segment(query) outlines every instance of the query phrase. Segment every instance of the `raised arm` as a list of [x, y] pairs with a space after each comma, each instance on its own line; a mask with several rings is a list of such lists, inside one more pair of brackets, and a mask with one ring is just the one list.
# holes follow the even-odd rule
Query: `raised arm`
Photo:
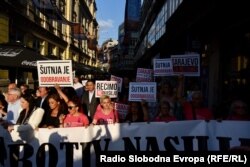
[[57, 84], [55, 84], [55, 88], [62, 99], [67, 103], [69, 100], [69, 99], [64, 93], [61, 89], [61, 87]]
[[148, 108], [148, 102], [147, 104], [146, 100], [142, 99], [141, 102], [141, 104], [144, 118], [143, 116], [143, 120], [145, 121], [148, 121], [149, 120], [148, 111], [149, 113]]

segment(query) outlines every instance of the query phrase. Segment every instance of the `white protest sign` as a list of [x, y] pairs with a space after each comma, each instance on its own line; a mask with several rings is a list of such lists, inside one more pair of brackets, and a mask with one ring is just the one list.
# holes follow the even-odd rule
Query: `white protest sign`
[[95, 85], [95, 89], [96, 93], [95, 95], [97, 98], [102, 96], [103, 95], [107, 95], [111, 98], [117, 98], [118, 92], [118, 88], [117, 81], [96, 81]]
[[44, 61], [37, 61], [38, 76], [39, 86], [53, 86], [56, 84], [58, 84], [63, 87], [73, 86], [73, 80], [72, 65], [72, 61], [70, 60], [46, 60]]
[[173, 68], [173, 73], [176, 75], [183, 74], [185, 76], [200, 76], [200, 56], [197, 54], [188, 54], [186, 55], [173, 55], [171, 56]]
[[169, 58], [165, 59], [154, 59], [154, 67], [153, 65], [154, 76], [172, 76], [173, 74], [172, 60]]
[[124, 120], [126, 118], [128, 111], [129, 106], [125, 104], [119, 103], [114, 103], [114, 109], [118, 112], [119, 116], [119, 120], [120, 119]]
[[150, 82], [154, 79], [152, 79], [153, 74], [153, 70], [152, 69], [138, 68], [137, 69], [136, 82]]
[[113, 81], [117, 81], [118, 87], [118, 92], [121, 92], [122, 86], [123, 78], [112, 75], [111, 76], [110, 80]]
[[141, 101], [142, 99], [147, 101], [150, 102], [155, 102], [156, 100], [156, 94], [157, 90], [156, 86], [156, 82], [130, 82], [129, 87], [129, 101]]

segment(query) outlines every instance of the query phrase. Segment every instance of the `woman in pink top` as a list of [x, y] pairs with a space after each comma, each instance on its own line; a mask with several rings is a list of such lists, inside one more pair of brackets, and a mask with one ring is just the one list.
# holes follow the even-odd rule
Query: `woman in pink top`
[[199, 91], [194, 91], [192, 94], [192, 98], [191, 102], [187, 102], [187, 101], [182, 104], [183, 108], [186, 121], [187, 120], [209, 120], [213, 119], [212, 111], [210, 111], [210, 109], [202, 105], [203, 99], [202, 93]]
[[60, 118], [60, 127], [80, 127], [85, 126], [85, 127], [89, 125], [89, 122], [87, 117], [83, 112], [81, 106], [80, 100], [76, 97], [68, 101], [67, 105], [68, 107], [69, 114], [65, 115], [60, 115], [59, 120]]
[[118, 115], [118, 113], [114, 110], [113, 105], [109, 96], [105, 95], [104, 95], [100, 97], [100, 106], [97, 107], [92, 124], [110, 124], [114, 123], [119, 122]]

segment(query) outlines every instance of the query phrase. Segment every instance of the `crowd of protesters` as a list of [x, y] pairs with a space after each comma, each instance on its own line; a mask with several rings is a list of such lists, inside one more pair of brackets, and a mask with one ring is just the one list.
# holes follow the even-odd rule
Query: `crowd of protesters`
[[[108, 96], [104, 95], [99, 98], [95, 96], [95, 80], [87, 80], [85, 85], [82, 84], [79, 77], [74, 78], [74, 87], [60, 87], [60, 85], [56, 84], [52, 87], [39, 87], [36, 89], [29, 89], [29, 86], [25, 84], [18, 86], [14, 83], [9, 84], [6, 92], [1, 92], [0, 97], [0, 115], [1, 125], [5, 127], [8, 131], [22, 131], [26, 129], [50, 128], [77, 127], [106, 124], [129, 122], [164, 122], [184, 120], [209, 120], [213, 119], [236, 120], [250, 120], [250, 115], [246, 103], [240, 99], [236, 99], [231, 103], [230, 110], [225, 118], [218, 118], [214, 117], [214, 112], [204, 105], [204, 99], [201, 90], [194, 90], [190, 95], [185, 97], [184, 76], [178, 76], [178, 82], [174, 87], [170, 82], [164, 81], [158, 83], [156, 109], [155, 107], [156, 112], [153, 115], [149, 113], [150, 104], [143, 99], [140, 102], [128, 101], [129, 87], [129, 82], [131, 81], [128, 77], [124, 77], [122, 90], [116, 99], [112, 99]], [[126, 117], [122, 119], [114, 108], [114, 102], [128, 105], [128, 111]]]

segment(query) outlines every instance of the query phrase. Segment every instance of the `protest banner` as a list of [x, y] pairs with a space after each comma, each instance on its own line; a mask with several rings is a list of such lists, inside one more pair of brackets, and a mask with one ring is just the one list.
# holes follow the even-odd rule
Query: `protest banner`
[[169, 58], [165, 58], [167, 59], [154, 59], [153, 69], [154, 73], [154, 76], [172, 76], [173, 74], [172, 60]]
[[[153, 163], [156, 159], [148, 162], [147, 154], [143, 159], [139, 157], [140, 153], [150, 153], [158, 159], [158, 164], [165, 165], [172, 162], [180, 163], [180, 159], [171, 158], [170, 161], [164, 158], [158, 157], [161, 151], [166, 155], [172, 156], [181, 154], [177, 151], [185, 151], [184, 157], [188, 158], [189, 154], [194, 151], [199, 151], [198, 160], [207, 165], [207, 159], [203, 160], [203, 153], [213, 154], [207, 151], [224, 151], [223, 153], [230, 154], [229, 149], [238, 146], [249, 146], [250, 140], [250, 135], [249, 131], [250, 121], [224, 121], [220, 122], [213, 120], [208, 121], [195, 120], [193, 121], [176, 121], [168, 122], [132, 123], [120, 123], [105, 125], [99, 125], [86, 127], [62, 128], [56, 128], [52, 129], [42, 128], [35, 130], [33, 139], [29, 143], [22, 142], [25, 135], [13, 135], [0, 126], [0, 166], [16, 167], [20, 165], [25, 166], [53, 166], [57, 167], [62, 166], [94, 166], [101, 161], [100, 156], [109, 154], [109, 152], [116, 151], [116, 156], [120, 155], [125, 157], [125, 162], [132, 165], [136, 160], [138, 165], [144, 162]], [[195, 157], [191, 157], [190, 161], [183, 161], [182, 164], [190, 166], [194, 165], [193, 161]], [[126, 155], [134, 155], [131, 157], [126, 157]], [[115, 159], [108, 164], [110, 165]], [[230, 153], [236, 154], [234, 151]], [[105, 163], [105, 159], [101, 162]], [[216, 162], [221, 165], [221, 162]], [[160, 162], [158, 158], [162, 160]]]
[[111, 75], [111, 76], [110, 80], [113, 81], [117, 81], [118, 87], [118, 92], [121, 92], [122, 88], [122, 86], [123, 78], [115, 76], [116, 75]]
[[100, 97], [103, 95], [107, 95], [111, 98], [117, 98], [118, 92], [118, 88], [117, 81], [96, 81], [95, 84], [95, 97], [99, 98]]
[[156, 86], [156, 82], [130, 82], [129, 87], [129, 101], [137, 101], [146, 100], [148, 102], [155, 102], [156, 100], [156, 94], [157, 90]]
[[43, 86], [44, 87], [49, 86], [47, 87], [54, 86], [55, 84], [59, 84], [62, 87], [73, 86], [73, 78], [72, 65], [72, 61], [70, 60], [47, 60], [43, 61], [37, 61], [37, 65], [38, 75], [39, 86]]
[[200, 76], [200, 56], [197, 54], [188, 54], [184, 55], [173, 55], [171, 56], [173, 68], [173, 71], [174, 75], [178, 75], [183, 74], [185, 76]]
[[153, 71], [152, 69], [138, 68], [137, 69], [136, 82], [152, 82], [153, 80]]
[[126, 117], [128, 113], [129, 106], [125, 104], [119, 103], [114, 103], [114, 109], [118, 112], [119, 116], [119, 120], [120, 119], [124, 120]]

